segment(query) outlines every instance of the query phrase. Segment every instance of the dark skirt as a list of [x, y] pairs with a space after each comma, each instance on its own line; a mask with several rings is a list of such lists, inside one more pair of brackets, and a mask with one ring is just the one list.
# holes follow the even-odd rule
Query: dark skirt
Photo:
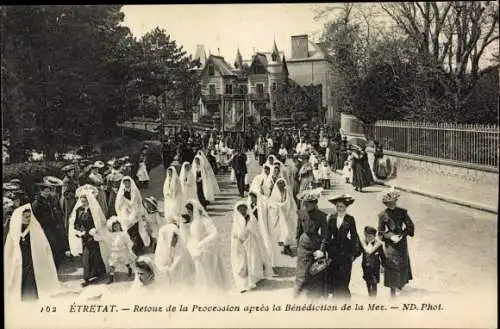
[[347, 152], [343, 151], [339, 151], [337, 154], [336, 161], [337, 159], [337, 170], [341, 170], [345, 167], [344, 166], [345, 161], [347, 161]]
[[30, 239], [27, 237], [26, 241], [20, 243], [20, 245], [22, 256], [22, 272], [21, 295], [21, 299], [24, 301], [34, 300], [38, 299], [38, 291], [35, 276], [32, 259]]
[[363, 188], [370, 185], [366, 175], [365, 175], [363, 166], [362, 165], [359, 161], [355, 161], [352, 169], [353, 171], [353, 180], [352, 185], [357, 188]]
[[344, 256], [334, 256], [330, 265], [327, 271], [327, 277], [328, 293], [332, 293], [333, 297], [348, 298], [351, 296], [349, 286], [351, 277], [352, 263], [348, 257]]
[[84, 274], [83, 273], [84, 280], [89, 280], [98, 277], [106, 273], [105, 265], [102, 258], [100, 250], [99, 244], [96, 240], [91, 240], [83, 244], [83, 250], [82, 259]]
[[198, 182], [196, 183], [197, 189], [197, 196], [200, 203], [203, 207], [206, 207], [209, 203], [206, 199], [204, 195], [203, 186], [203, 182]]
[[401, 288], [409, 282], [413, 278], [412, 275], [411, 265], [408, 252], [406, 238], [404, 238], [396, 247], [391, 244], [386, 244], [384, 268], [384, 286], [391, 288]]
[[325, 280], [326, 276], [325, 271], [321, 272], [316, 275], [312, 276], [309, 273], [309, 269], [314, 261], [313, 251], [320, 249], [321, 241], [318, 235], [310, 237], [304, 232], [299, 239], [297, 250], [296, 282], [295, 293], [296, 296], [305, 295], [306, 297], [314, 299], [324, 297], [326, 292]]
[[128, 233], [133, 243], [133, 247], [132, 249], [136, 255], [141, 253], [145, 248], [145, 246], [139, 233], [139, 223], [135, 223], [135, 224], [131, 226], [128, 230]]

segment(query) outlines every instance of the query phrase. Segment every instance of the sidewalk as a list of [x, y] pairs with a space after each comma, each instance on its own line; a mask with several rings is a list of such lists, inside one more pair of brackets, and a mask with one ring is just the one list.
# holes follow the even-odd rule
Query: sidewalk
[[[442, 175], [417, 170], [407, 171], [399, 170], [395, 178], [385, 181], [376, 179], [376, 183], [382, 185], [395, 188], [395, 189], [417, 194], [441, 200], [447, 202], [492, 213], [498, 214], [498, 174], [494, 180], [479, 182], [469, 181], [450, 176]], [[370, 165], [373, 161], [373, 156], [369, 156]]]

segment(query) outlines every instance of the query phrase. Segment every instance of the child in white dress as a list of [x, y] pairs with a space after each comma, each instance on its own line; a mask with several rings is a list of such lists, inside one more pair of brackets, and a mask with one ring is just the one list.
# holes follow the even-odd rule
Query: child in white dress
[[150, 178], [147, 170], [146, 163], [146, 158], [144, 154], [140, 157], [139, 163], [139, 167], [137, 172], [137, 176], [139, 184], [138, 184], [140, 188], [147, 188], [149, 183]]
[[323, 157], [321, 160], [321, 162], [319, 167], [320, 175], [320, 176], [322, 180], [322, 185], [321, 187], [326, 190], [331, 188], [330, 181], [330, 167], [329, 165]]
[[319, 168], [319, 164], [317, 163], [316, 162], [313, 166], [314, 185], [315, 188], [320, 186], [322, 185], [322, 181], [321, 172]]
[[109, 231], [108, 242], [110, 247], [109, 272], [108, 284], [114, 283], [114, 278], [115, 270], [120, 267], [126, 267], [128, 270], [128, 276], [132, 277], [132, 271], [131, 264], [135, 261], [136, 256], [132, 250], [133, 243], [129, 235], [126, 231], [123, 231], [123, 227], [118, 217], [114, 216], [108, 220], [107, 225]]
[[352, 157], [353, 157], [351, 152], [349, 152], [348, 155], [347, 159], [344, 164], [343, 173], [344, 178], [346, 183], [351, 184], [352, 182], [352, 177], [353, 173], [352, 168]]

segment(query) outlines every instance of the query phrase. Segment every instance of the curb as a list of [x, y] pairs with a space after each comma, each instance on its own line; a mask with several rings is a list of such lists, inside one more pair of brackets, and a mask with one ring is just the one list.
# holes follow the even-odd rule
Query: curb
[[446, 202], [478, 210], [494, 214], [498, 214], [498, 208], [496, 208], [486, 205], [467, 201], [458, 199], [452, 197], [444, 196], [440, 194], [430, 192], [408, 187], [399, 185], [391, 185], [379, 180], [375, 180], [375, 184], [390, 187], [394, 187], [394, 189], [414, 194], [416, 194], [428, 197]]

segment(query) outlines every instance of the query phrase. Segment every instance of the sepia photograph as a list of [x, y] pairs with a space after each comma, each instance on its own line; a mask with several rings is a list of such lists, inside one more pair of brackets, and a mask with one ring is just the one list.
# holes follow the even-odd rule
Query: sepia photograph
[[499, 175], [499, 1], [440, 1], [426, 2], [216, 4], [56, 5], [1, 5], [1, 80], [4, 311], [5, 329], [210, 328], [497, 328], [497, 267]]

